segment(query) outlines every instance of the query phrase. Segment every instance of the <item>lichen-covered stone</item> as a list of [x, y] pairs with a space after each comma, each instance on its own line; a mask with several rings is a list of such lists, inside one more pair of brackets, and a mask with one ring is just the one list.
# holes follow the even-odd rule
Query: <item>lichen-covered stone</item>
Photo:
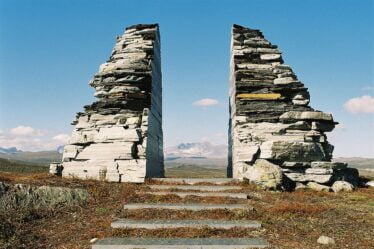
[[327, 186], [314, 182], [309, 182], [307, 185], [308, 188], [316, 191], [329, 192], [331, 191], [331, 188]]
[[350, 192], [354, 190], [354, 186], [350, 183], [345, 181], [335, 181], [333, 185], [332, 184], [331, 189], [335, 192], [339, 192], [343, 191], [346, 192]]
[[253, 166], [249, 168], [248, 169], [246, 173], [244, 175], [246, 179], [257, 184], [266, 189], [277, 190], [277, 189], [281, 189], [283, 180], [283, 176], [282, 171], [280, 167], [266, 160], [262, 159], [257, 159]]
[[58, 206], [63, 206], [80, 204], [85, 202], [89, 196], [88, 192], [84, 189], [72, 189], [64, 187], [36, 186], [27, 185], [23, 184], [11, 184], [0, 182], [0, 210], [5, 210], [8, 208], [17, 208], [28, 207], [37, 208], [41, 207], [46, 208], [52, 208]]

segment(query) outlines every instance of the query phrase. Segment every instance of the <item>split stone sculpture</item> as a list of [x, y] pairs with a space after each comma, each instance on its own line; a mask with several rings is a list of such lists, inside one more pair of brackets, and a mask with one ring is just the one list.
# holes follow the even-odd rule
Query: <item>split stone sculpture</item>
[[62, 167], [62, 177], [70, 177], [87, 178], [117, 182], [143, 182], [145, 177], [160, 177], [164, 176], [163, 153], [162, 107], [162, 89], [160, 55], [160, 41], [159, 28], [157, 24], [150, 25], [136, 25], [126, 28], [124, 35], [118, 37], [110, 58], [107, 62], [101, 65], [99, 71], [89, 83], [96, 91], [95, 96], [99, 99], [92, 104], [85, 106], [85, 111], [78, 113], [74, 122], [75, 128], [68, 144], [64, 147]]
[[343, 163], [331, 162], [333, 147], [327, 140], [325, 133], [332, 131], [337, 123], [330, 114], [315, 110], [309, 106], [310, 96], [307, 88], [299, 80], [289, 65], [284, 64], [280, 50], [274, 45], [265, 39], [261, 31], [234, 25], [232, 29], [231, 52], [230, 102], [229, 143], [229, 159], [228, 176], [240, 179], [246, 178], [269, 188], [269, 181], [275, 181], [272, 188], [277, 188], [285, 176], [290, 181], [303, 183], [314, 182], [322, 184], [329, 184], [337, 180], [345, 180], [356, 181], [358, 175], [356, 169], [347, 169], [347, 164]]

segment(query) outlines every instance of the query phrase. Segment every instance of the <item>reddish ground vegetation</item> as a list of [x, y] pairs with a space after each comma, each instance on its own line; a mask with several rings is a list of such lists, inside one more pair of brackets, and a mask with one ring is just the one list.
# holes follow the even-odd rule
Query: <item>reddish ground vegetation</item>
[[[262, 237], [268, 240], [274, 248], [299, 248], [312, 249], [325, 247], [316, 243], [319, 235], [326, 235], [335, 238], [336, 244], [328, 248], [374, 248], [374, 189], [360, 189], [352, 193], [327, 193], [304, 191], [289, 193], [272, 192], [260, 190], [251, 185], [242, 185], [252, 198], [243, 202], [253, 207], [254, 211], [230, 211], [224, 210], [191, 212], [150, 210], [146, 212], [139, 210], [125, 212], [121, 209], [124, 203], [141, 202], [151, 203], [160, 202], [201, 202], [202, 198], [194, 197], [180, 198], [174, 195], [155, 197], [137, 192], [148, 190], [143, 184], [121, 184], [92, 181], [83, 181], [75, 179], [64, 179], [46, 174], [32, 174], [26, 175], [10, 173], [0, 173], [0, 181], [38, 185], [62, 186], [74, 188], [86, 188], [91, 196], [85, 205], [67, 207], [51, 210], [46, 209], [32, 210], [9, 210], [5, 213], [0, 213], [0, 248], [90, 248], [89, 240], [93, 238], [101, 238], [111, 236], [164, 237]], [[111, 220], [116, 217], [125, 217], [138, 219], [157, 218], [184, 219], [213, 219], [260, 220], [264, 226], [260, 229], [244, 229], [214, 230], [206, 228], [196, 229], [158, 229], [149, 231], [142, 229], [125, 229], [115, 230], [110, 228]], [[225, 200], [224, 203], [234, 203], [243, 201]], [[210, 201], [221, 202], [221, 198], [211, 198]]]

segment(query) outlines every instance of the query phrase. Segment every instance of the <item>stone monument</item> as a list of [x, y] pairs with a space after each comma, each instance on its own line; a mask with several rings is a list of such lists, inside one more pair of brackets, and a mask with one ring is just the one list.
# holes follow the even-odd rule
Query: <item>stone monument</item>
[[338, 180], [345, 180], [355, 184], [358, 177], [357, 169], [347, 169], [347, 164], [332, 162], [333, 147], [327, 140], [325, 133], [332, 131], [337, 123], [330, 114], [315, 110], [309, 106], [310, 96], [307, 88], [299, 80], [289, 65], [284, 64], [280, 50], [263, 37], [262, 32], [237, 25], [232, 27], [230, 74], [230, 88], [229, 157], [228, 176], [239, 179], [245, 178], [271, 188], [278, 188], [282, 181], [289, 180], [306, 184], [313, 183], [329, 185]]
[[62, 177], [69, 177], [86, 178], [116, 182], [143, 182], [145, 177], [164, 177], [162, 113], [162, 86], [160, 56], [160, 38], [158, 24], [144, 25], [139, 24], [126, 28], [125, 33], [118, 37], [109, 60], [100, 66], [99, 71], [89, 83], [96, 91], [95, 96], [99, 99], [92, 104], [84, 107], [85, 111], [77, 113], [76, 120], [72, 123], [75, 127], [69, 142], [64, 148], [62, 167]]

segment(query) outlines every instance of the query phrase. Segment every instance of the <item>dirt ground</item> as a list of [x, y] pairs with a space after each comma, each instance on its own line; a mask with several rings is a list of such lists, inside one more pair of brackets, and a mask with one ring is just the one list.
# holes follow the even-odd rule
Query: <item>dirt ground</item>
[[[59, 178], [42, 173], [30, 174], [0, 173], [0, 181], [12, 183], [21, 183], [37, 185], [63, 186], [74, 188], [86, 188], [91, 195], [86, 203], [78, 206], [63, 207], [52, 209], [24, 210], [14, 209], [0, 214], [0, 248], [90, 248], [89, 241], [93, 238], [102, 238], [112, 236], [157, 237], [262, 237], [269, 241], [272, 248], [300, 248], [304, 249], [329, 248], [374, 248], [374, 189], [361, 188], [351, 193], [327, 193], [307, 191], [301, 191], [290, 193], [273, 192], [260, 190], [253, 186], [242, 184], [246, 191], [252, 197], [248, 200], [243, 200], [212, 198], [208, 201], [220, 203], [246, 203], [255, 209], [247, 211], [217, 211], [191, 212], [165, 211], [153, 210], [146, 212], [139, 210], [128, 212], [122, 211], [122, 204], [136, 202], [156, 203], [169, 202], [203, 202], [207, 200], [192, 196], [183, 199], [173, 195], [155, 197], [150, 195], [136, 193], [147, 189], [146, 185], [140, 184], [122, 184]], [[114, 217], [127, 217], [136, 219], [153, 218], [199, 218], [249, 220], [260, 220], [263, 225], [261, 229], [246, 229], [212, 230], [207, 228], [197, 229], [161, 229], [148, 231], [141, 229], [110, 229], [110, 223]], [[326, 235], [335, 239], [336, 244], [327, 246], [319, 245], [316, 241], [320, 235]]]

